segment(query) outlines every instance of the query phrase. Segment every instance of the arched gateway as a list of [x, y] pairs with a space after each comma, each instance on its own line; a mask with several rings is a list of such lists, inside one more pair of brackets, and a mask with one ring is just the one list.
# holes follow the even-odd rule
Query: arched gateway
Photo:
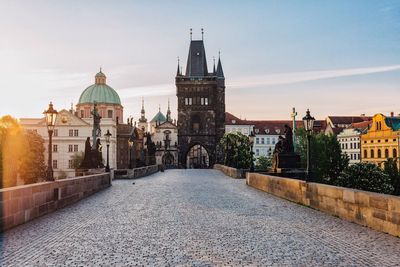
[[186, 167], [189, 168], [209, 168], [209, 161], [210, 161], [208, 153], [206, 149], [202, 146], [198, 144], [193, 146], [192, 146], [188, 152], [186, 158]]

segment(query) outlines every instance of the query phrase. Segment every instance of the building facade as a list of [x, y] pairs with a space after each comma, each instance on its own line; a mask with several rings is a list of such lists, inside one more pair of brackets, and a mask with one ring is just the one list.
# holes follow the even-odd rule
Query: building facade
[[376, 164], [383, 168], [384, 166], [384, 162], [389, 158], [398, 158], [398, 154], [400, 143], [399, 144], [400, 124], [400, 117], [396, 117], [392, 116], [388, 117], [382, 114], [377, 114], [373, 116], [371, 125], [369, 129], [366, 133], [361, 135], [361, 158], [363, 162], [368, 162]]
[[175, 82], [177, 90], [178, 106], [178, 119], [177, 123], [178, 133], [179, 154], [178, 158], [179, 166], [186, 168], [208, 168], [213, 166], [216, 162], [222, 158], [222, 155], [217, 147], [225, 131], [225, 79], [220, 58], [216, 70], [214, 65], [213, 72], [208, 72], [206, 56], [203, 40], [191, 40], [185, 74], [181, 73], [179, 63]]
[[353, 164], [361, 161], [361, 145], [360, 140], [361, 130], [356, 128], [345, 128], [347, 129], [343, 129], [337, 136], [337, 139], [341, 147], [342, 153], [347, 155], [349, 159], [349, 164]]

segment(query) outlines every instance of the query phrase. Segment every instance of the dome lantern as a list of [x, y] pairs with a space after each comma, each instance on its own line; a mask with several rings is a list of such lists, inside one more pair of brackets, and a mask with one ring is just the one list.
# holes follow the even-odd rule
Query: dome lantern
[[106, 84], [106, 77], [104, 73], [103, 74], [102, 70], [100, 66], [100, 70], [95, 76], [95, 84]]

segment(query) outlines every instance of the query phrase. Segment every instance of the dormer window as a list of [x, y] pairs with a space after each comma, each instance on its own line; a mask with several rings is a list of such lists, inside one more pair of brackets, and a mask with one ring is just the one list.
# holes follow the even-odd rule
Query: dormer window
[[269, 129], [265, 129], [265, 133], [269, 134], [268, 133], [270, 132]]
[[232, 124], [236, 124], [236, 120], [232, 120]]
[[276, 129], [276, 133], [280, 134], [281, 130], [280, 132], [280, 129]]

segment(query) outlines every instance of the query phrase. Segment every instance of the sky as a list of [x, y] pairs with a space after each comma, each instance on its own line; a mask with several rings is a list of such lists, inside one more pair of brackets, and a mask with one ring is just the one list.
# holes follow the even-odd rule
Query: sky
[[169, 98], [171, 102], [172, 115], [176, 118], [176, 88], [174, 84], [178, 56], [185, 68], [190, 40], [189, 29], [193, 27], [193, 39], [202, 38], [200, 29], [204, 27], [204, 39], [209, 69], [220, 51], [226, 82], [226, 110], [243, 119], [290, 119], [291, 108], [295, 106], [302, 117], [308, 107], [314, 117], [322, 119], [329, 115], [352, 115], [400, 112], [399, 102], [400, 90], [400, 1], [373, 0], [297, 1], [286, 0], [240, 1], [236, 0], [204, 1], [130, 1], [74, 0], [44, 1], [0, 0], [0, 116], [7, 114], [17, 117], [40, 117], [50, 101], [60, 110], [76, 104], [82, 91], [94, 82], [94, 76], [101, 66], [107, 77], [107, 83], [117, 91], [121, 98], [125, 118], [132, 116], [136, 120], [140, 115], [142, 97], [144, 98], [147, 118], [151, 119], [158, 110], [159, 105], [165, 114]]

